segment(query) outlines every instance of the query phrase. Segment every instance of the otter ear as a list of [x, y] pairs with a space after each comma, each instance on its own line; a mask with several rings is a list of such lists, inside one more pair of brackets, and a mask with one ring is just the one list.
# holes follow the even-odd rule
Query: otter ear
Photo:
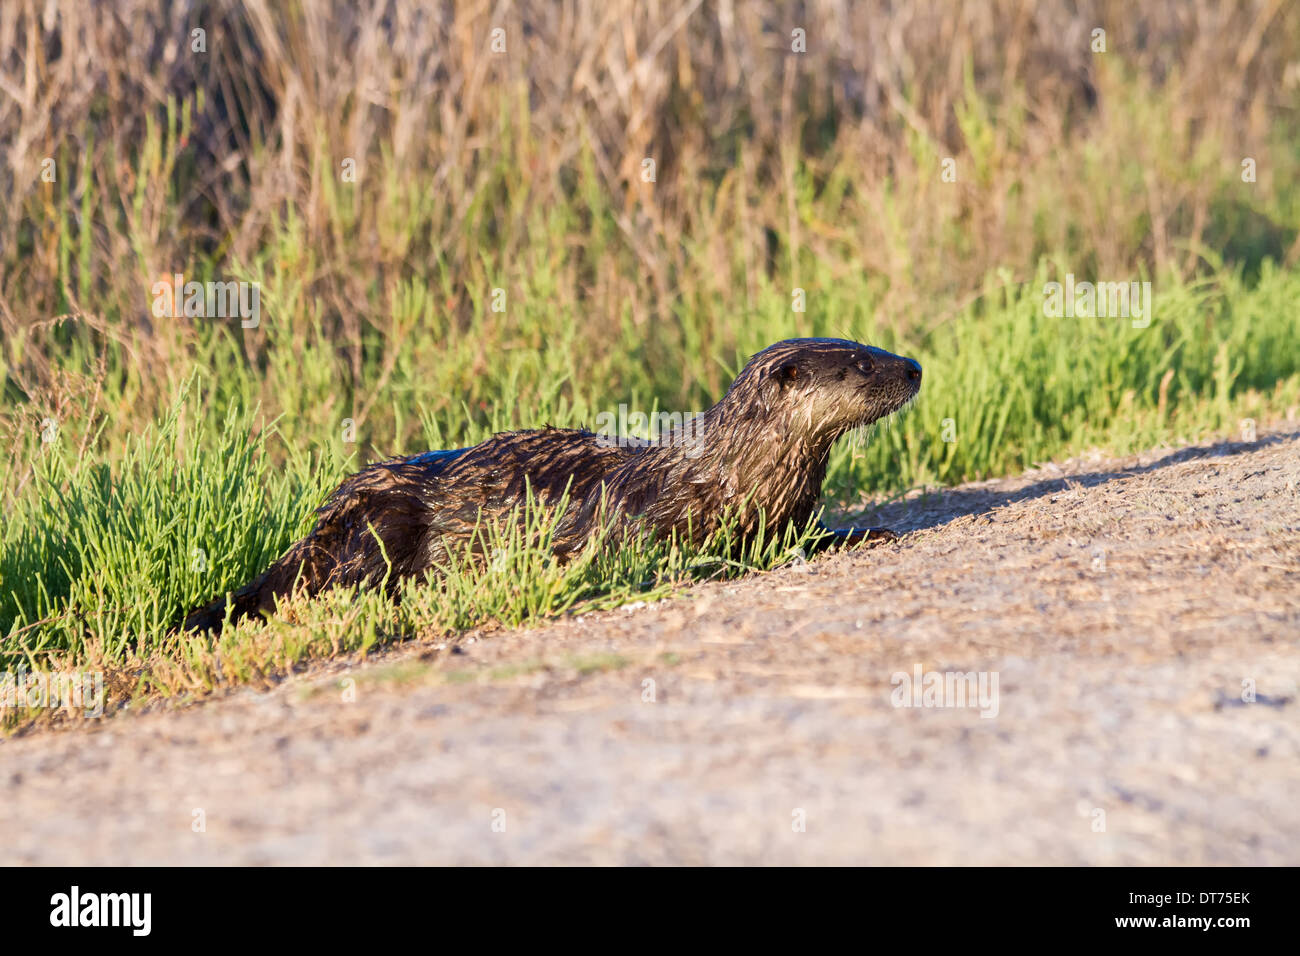
[[774, 369], [771, 374], [773, 378], [780, 386], [784, 387], [796, 382], [801, 372], [795, 363], [786, 363]]

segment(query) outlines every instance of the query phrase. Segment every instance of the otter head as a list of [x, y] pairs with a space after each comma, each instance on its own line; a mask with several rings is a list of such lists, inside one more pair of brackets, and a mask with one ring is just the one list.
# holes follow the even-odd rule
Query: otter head
[[853, 428], [868, 425], [900, 409], [918, 394], [923, 373], [917, 361], [849, 340], [810, 338], [781, 341], [753, 356], [727, 394], [757, 402], [774, 429], [797, 433], [816, 447], [828, 449], [834, 440]]

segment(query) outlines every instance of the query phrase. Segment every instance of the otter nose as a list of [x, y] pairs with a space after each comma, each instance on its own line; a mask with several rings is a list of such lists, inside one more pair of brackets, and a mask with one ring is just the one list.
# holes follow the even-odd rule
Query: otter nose
[[922, 375], [922, 369], [920, 364], [916, 360], [910, 359], [904, 359], [907, 378], [911, 381], [919, 383]]

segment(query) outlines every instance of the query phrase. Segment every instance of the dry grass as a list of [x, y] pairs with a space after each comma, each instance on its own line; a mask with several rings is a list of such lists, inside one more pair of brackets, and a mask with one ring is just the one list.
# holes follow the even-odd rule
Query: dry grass
[[[332, 402], [331, 415], [410, 437], [415, 423], [395, 421], [387, 388], [433, 362], [459, 368], [468, 401], [494, 401], [471, 382], [504, 349], [540, 348], [553, 338], [523, 309], [483, 316], [490, 287], [558, 314], [583, 346], [564, 369], [584, 384], [640, 384], [624, 370], [629, 360], [672, 369], [648, 383], [663, 398], [684, 406], [726, 383], [716, 361], [752, 347], [743, 318], [794, 288], [850, 284], [887, 325], [924, 328], [980, 293], [993, 269], [1027, 281], [1040, 256], [1059, 256], [1080, 275], [1193, 274], [1204, 255], [1255, 264], [1266, 255], [1295, 262], [1300, 215], [1295, 188], [1300, 9], [1285, 3], [866, 3], [574, 3], [426, 5], [402, 2], [19, 2], [0, 9], [0, 190], [0, 309], [7, 397], [34, 401], [27, 424], [72, 403], [85, 419], [94, 394], [121, 425], [156, 413], [197, 361], [242, 361], [258, 372], [267, 409], [308, 416], [287, 391]], [[147, 313], [151, 283], [176, 271], [262, 279], [280, 333], [254, 329], [217, 356], [201, 323], [156, 321]], [[291, 383], [282, 362], [318, 363], [317, 381]], [[1257, 159], [1259, 180], [1250, 191], [1235, 188], [1243, 155]], [[90, 381], [103, 354], [115, 388], [102, 397]], [[1107, 53], [1089, 49], [1094, 26], [1106, 28]], [[956, 159], [957, 184], [939, 178], [943, 157]], [[791, 53], [793, 28], [806, 30], [807, 54]], [[344, 159], [356, 159], [359, 182], [341, 182]], [[193, 28], [206, 29], [206, 53], [190, 51]], [[505, 29], [506, 53], [491, 53], [491, 30]], [[41, 181], [44, 159], [55, 160], [58, 182]], [[643, 159], [655, 159], [656, 182], [642, 182]], [[827, 318], [847, 329], [859, 315]], [[418, 332], [429, 347], [403, 347]]]

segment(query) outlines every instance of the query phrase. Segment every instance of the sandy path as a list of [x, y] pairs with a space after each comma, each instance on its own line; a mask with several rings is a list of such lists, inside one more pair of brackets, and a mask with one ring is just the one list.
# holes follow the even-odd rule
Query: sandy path
[[[78, 731], [36, 733], [0, 743], [0, 863], [1300, 863], [1300, 433], [1289, 431], [1254, 442], [1162, 452], [1119, 461], [1075, 462], [894, 507], [883, 522], [914, 531], [900, 543], [727, 584], [697, 586], [674, 600], [525, 630], [462, 638], [457, 648], [407, 647], [365, 665], [335, 663], [266, 693], [247, 691], [190, 710], [119, 716]], [[974, 707], [893, 707], [891, 676], [921, 670], [997, 674], [996, 717]], [[1256, 701], [1242, 702], [1243, 680], [1254, 681]]]

